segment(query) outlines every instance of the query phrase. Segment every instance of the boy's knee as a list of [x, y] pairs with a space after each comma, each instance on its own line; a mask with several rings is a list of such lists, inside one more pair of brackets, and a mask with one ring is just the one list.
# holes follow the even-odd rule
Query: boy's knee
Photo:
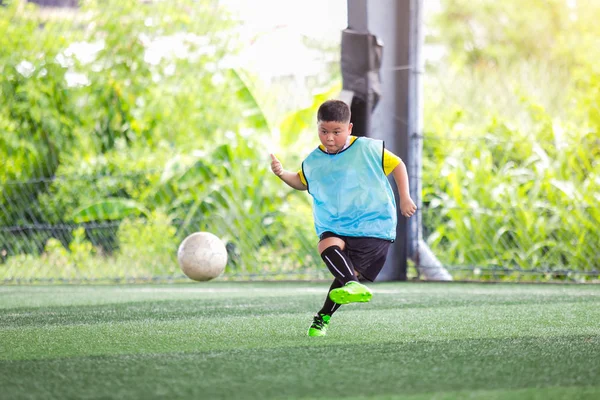
[[341, 238], [333, 236], [322, 239], [318, 244], [318, 250], [321, 255], [323, 252], [331, 247], [336, 246], [341, 250], [345, 250], [345, 243]]

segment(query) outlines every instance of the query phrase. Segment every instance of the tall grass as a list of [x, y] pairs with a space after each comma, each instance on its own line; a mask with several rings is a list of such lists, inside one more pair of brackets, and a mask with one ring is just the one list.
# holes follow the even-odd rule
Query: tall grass
[[[471, 74], [467, 72], [437, 73], [428, 80], [423, 186], [425, 232], [429, 243], [445, 264], [453, 266], [479, 267], [546, 272], [539, 275], [553, 277], [565, 274], [562, 270], [570, 270], [573, 275], [597, 274], [600, 268], [596, 249], [600, 240], [596, 227], [600, 222], [600, 208], [597, 204], [600, 194], [600, 137], [597, 127], [589, 124], [574, 104], [581, 105], [581, 100], [570, 93], [574, 84], [564, 70], [521, 65], [512, 68], [492, 69]], [[443, 80], [445, 86], [436, 84]]]

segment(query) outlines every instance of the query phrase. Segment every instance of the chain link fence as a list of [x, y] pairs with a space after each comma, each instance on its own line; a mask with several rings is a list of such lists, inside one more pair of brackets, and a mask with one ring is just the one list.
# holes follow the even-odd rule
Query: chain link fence
[[[557, 61], [530, 58], [527, 54], [511, 60], [509, 56], [494, 59], [479, 49], [465, 55], [482, 57], [474, 63], [458, 68], [431, 62], [423, 75], [424, 95], [424, 134], [414, 136], [423, 143], [422, 201], [423, 235], [433, 252], [456, 279], [527, 281], [598, 281], [600, 269], [600, 236], [596, 227], [600, 222], [600, 162], [600, 132], [596, 117], [598, 98], [593, 94], [598, 86], [595, 73], [580, 64], [568, 66]], [[546, 20], [531, 20], [531, 29], [538, 29]], [[512, 5], [496, 5], [500, 16]], [[523, 44], [517, 42], [506, 46], [506, 51]], [[574, 48], [572, 57], [579, 58]]]
[[[444, 160], [442, 164], [426, 163], [423, 178], [423, 234], [429, 247], [455, 279], [480, 280], [537, 281], [571, 281], [584, 282], [597, 280], [600, 272], [598, 249], [600, 238], [597, 227], [600, 222], [600, 208], [596, 205], [600, 190], [598, 175], [588, 167], [597, 164], [593, 148], [599, 149], [597, 141], [593, 140], [584, 150], [580, 143], [566, 143], [561, 147], [552, 142], [540, 142], [533, 137], [507, 140], [492, 133], [486, 137], [465, 139], [440, 137], [434, 134], [424, 135], [426, 153], [433, 151]], [[512, 131], [511, 136], [519, 133]]]
[[[176, 281], [184, 279], [176, 263], [176, 249], [183, 238], [195, 231], [210, 231], [224, 240], [230, 257], [222, 280], [330, 279], [317, 253], [309, 196], [287, 188], [269, 172], [269, 152], [276, 152], [286, 168], [294, 170], [317, 141], [312, 124], [319, 102], [339, 92], [339, 40], [346, 18], [344, 1], [292, 5], [284, 25], [262, 26], [255, 8], [240, 4], [245, 21], [227, 1], [168, 1], [63, 2], [60, 7], [39, 7], [24, 1], [4, 1], [0, 9], [1, 59], [0, 142], [0, 279], [3, 283]], [[429, 66], [424, 76], [424, 131], [412, 137], [423, 142], [421, 234], [433, 253], [456, 279], [494, 280], [593, 281], [599, 277], [600, 171], [600, 143], [598, 130], [564, 121], [567, 100], [558, 98], [566, 83], [555, 78], [566, 72], [531, 64], [531, 68], [481, 75]], [[310, 9], [318, 8], [337, 23], [315, 37], [296, 27], [319, 25]], [[409, 276], [417, 279], [419, 269], [435, 266], [411, 265]], [[285, 59], [301, 52], [299, 59]]]

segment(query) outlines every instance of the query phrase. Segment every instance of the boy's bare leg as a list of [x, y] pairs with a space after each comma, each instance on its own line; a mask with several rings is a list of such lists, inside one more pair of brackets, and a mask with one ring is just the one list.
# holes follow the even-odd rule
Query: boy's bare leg
[[319, 242], [318, 245], [318, 250], [320, 255], [327, 248], [332, 246], [336, 246], [340, 247], [341, 250], [345, 250], [346, 245], [344, 241], [340, 238], [336, 237], [327, 237]]

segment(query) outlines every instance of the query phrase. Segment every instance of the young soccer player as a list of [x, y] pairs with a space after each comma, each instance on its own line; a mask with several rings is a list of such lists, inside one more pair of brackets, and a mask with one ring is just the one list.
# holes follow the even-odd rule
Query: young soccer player
[[338, 100], [328, 100], [319, 107], [317, 114], [318, 132], [321, 145], [309, 154], [302, 164], [302, 169], [297, 172], [285, 170], [279, 160], [272, 154], [271, 171], [288, 185], [296, 190], [307, 190], [313, 198], [313, 213], [316, 232], [319, 237], [318, 250], [327, 267], [335, 278], [331, 285], [323, 306], [315, 316], [308, 332], [308, 336], [324, 336], [332, 315], [343, 304], [370, 301], [372, 294], [368, 287], [358, 281], [374, 281], [385, 262], [390, 244], [396, 239], [397, 212], [393, 192], [386, 176], [392, 173], [399, 192], [401, 214], [406, 217], [412, 216], [417, 208], [410, 196], [408, 178], [406, 166], [400, 158], [385, 149], [383, 141], [369, 138], [351, 136], [350, 110], [346, 103]]

